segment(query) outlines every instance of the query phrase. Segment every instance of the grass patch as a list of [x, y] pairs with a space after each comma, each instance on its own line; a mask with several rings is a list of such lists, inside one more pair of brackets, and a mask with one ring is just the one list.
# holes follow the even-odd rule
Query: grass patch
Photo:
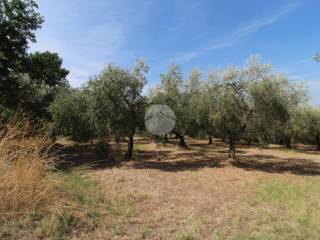
[[85, 236], [89, 239], [94, 239], [96, 236], [96, 232], [103, 232], [107, 238], [111, 238], [117, 236], [122, 236], [128, 233], [127, 224], [134, 215], [135, 211], [135, 205], [138, 200], [135, 196], [131, 195], [123, 197], [108, 199], [105, 192], [104, 188], [98, 180], [93, 178], [90, 174], [82, 169], [74, 169], [70, 171], [55, 173], [55, 178], [59, 179], [58, 191], [61, 195], [61, 208], [53, 214], [39, 215], [30, 215], [19, 218], [14, 221], [8, 221], [6, 226], [0, 229], [5, 239], [22, 239], [25, 233], [30, 234], [30, 239], [41, 238], [45, 237], [53, 240], [64, 239], [68, 239], [77, 238], [78, 235]]
[[85, 170], [78, 168], [63, 172], [55, 170], [55, 159], [51, 151], [52, 142], [42, 134], [33, 131], [28, 124], [12, 122], [0, 131], [0, 239], [63, 239], [76, 238], [80, 235], [85, 236], [89, 239], [93, 239], [96, 231], [106, 231], [110, 236], [119, 234], [123, 228], [123, 223], [129, 220], [134, 215], [134, 196], [128, 196], [124, 198], [108, 199], [105, 190], [101, 183]]
[[278, 179], [266, 182], [260, 181], [253, 186], [255, 193], [255, 197], [249, 199], [249, 204], [253, 207], [254, 211], [251, 215], [244, 215], [239, 217], [235, 226], [236, 232], [231, 239], [320, 239], [320, 176], [307, 177], [300, 177], [293, 180], [280, 180]]
[[56, 178], [51, 174], [54, 168], [54, 162], [55, 158], [49, 153], [51, 149], [52, 144], [47, 137], [37, 132], [26, 123], [13, 121], [0, 130], [0, 233], [0, 239], [31, 239], [38, 234], [37, 230], [39, 225], [41, 225], [45, 218], [52, 218], [58, 215], [61, 209], [61, 196], [57, 190], [58, 182]]
[[94, 239], [96, 236], [96, 231], [103, 233], [105, 237], [109, 239], [116, 236], [124, 236], [128, 231], [127, 224], [134, 215], [135, 213], [135, 206], [138, 200], [139, 201], [138, 197], [131, 195], [113, 197], [108, 197], [106, 193], [105, 188], [98, 179], [96, 179], [88, 172], [80, 168], [65, 172], [61, 172], [57, 173], [57, 177], [62, 180], [59, 190], [68, 201], [67, 210], [58, 221], [56, 229], [51, 235], [59, 237], [55, 239], [61, 239], [61, 237], [72, 238], [72, 233], [81, 234], [85, 236], [89, 239]]
[[177, 235], [177, 239], [180, 240], [196, 240], [201, 238], [199, 238], [200, 234], [200, 229], [201, 223], [199, 219], [196, 219], [191, 216], [189, 216], [185, 221], [185, 226], [183, 230]]
[[35, 239], [40, 238], [57, 239], [67, 239], [72, 237], [74, 233], [79, 234], [92, 234], [97, 228], [104, 229], [104, 216], [108, 215], [107, 207], [109, 206], [101, 186], [84, 171], [80, 169], [76, 169], [68, 172], [64, 172], [52, 173], [52, 178], [56, 179], [59, 184], [56, 189], [59, 195], [59, 207], [53, 213], [44, 213], [37, 211], [31, 214], [25, 214], [12, 219], [7, 219], [0, 228], [1, 235], [2, 239]]
[[73, 228], [83, 232], [88, 232], [93, 231], [99, 227], [103, 227], [103, 216], [107, 215], [106, 207], [108, 203], [106, 200], [106, 196], [101, 185], [100, 185], [98, 181], [90, 177], [88, 173], [81, 169], [73, 169], [72, 171], [66, 172], [61, 172], [57, 173], [57, 178], [61, 179], [61, 183], [58, 190], [66, 201], [66, 211], [62, 214], [60, 223], [66, 227], [60, 227], [60, 231], [62, 230], [64, 234], [68, 233]]

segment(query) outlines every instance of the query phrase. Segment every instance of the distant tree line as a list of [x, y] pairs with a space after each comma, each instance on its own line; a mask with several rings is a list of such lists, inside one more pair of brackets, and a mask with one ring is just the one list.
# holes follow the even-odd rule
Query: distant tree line
[[[65, 135], [77, 142], [87, 142], [94, 139], [104, 142], [110, 135], [117, 141], [125, 140], [128, 144], [126, 158], [131, 160], [133, 153], [134, 136], [145, 131], [144, 126], [144, 113], [148, 105], [158, 103], [168, 105], [176, 114], [176, 125], [172, 132], [179, 140], [181, 147], [187, 147], [185, 136], [208, 138], [208, 144], [212, 144], [213, 137], [222, 139], [229, 142], [229, 157], [235, 158], [237, 142], [242, 141], [249, 143], [274, 143], [283, 144], [290, 148], [293, 142], [316, 144], [320, 150], [320, 108], [308, 105], [306, 89], [301, 85], [290, 82], [286, 76], [275, 72], [270, 64], [263, 64], [260, 58], [256, 56], [250, 58], [244, 67], [230, 66], [224, 69], [217, 69], [204, 73], [197, 69], [191, 70], [187, 77], [183, 75], [182, 67], [173, 63], [166, 72], [160, 75], [160, 83], [147, 94], [142, 94], [147, 82], [148, 63], [139, 59], [133, 68], [129, 69], [113, 64], [107, 65], [100, 74], [92, 78], [83, 86], [77, 89], [70, 87], [66, 79], [68, 71], [62, 67], [62, 60], [56, 53], [44, 52], [28, 53], [28, 43], [36, 41], [35, 32], [43, 24], [43, 19], [37, 12], [37, 4], [32, 0], [0, 0], [0, 124], [19, 110], [33, 120], [49, 122], [52, 126], [52, 135]], [[319, 55], [314, 58], [319, 61]]]
[[76, 141], [87, 141], [93, 138], [103, 139], [107, 136], [113, 136], [117, 139], [127, 139], [128, 145], [127, 158], [132, 158], [133, 138], [136, 133], [144, 131], [144, 124], [143, 119], [146, 106], [159, 103], [168, 105], [176, 114], [176, 125], [172, 132], [179, 140], [181, 146], [188, 147], [184, 136], [201, 137], [208, 137], [208, 143], [212, 144], [212, 137], [224, 139], [229, 142], [230, 157], [235, 158], [237, 141], [245, 141], [249, 143], [272, 143], [285, 144], [289, 149], [293, 142], [299, 142], [315, 144], [320, 148], [320, 109], [308, 105], [307, 93], [303, 85], [291, 83], [286, 76], [275, 72], [270, 64], [263, 64], [258, 56], [250, 57], [245, 67], [230, 66], [224, 69], [213, 70], [204, 75], [199, 69], [192, 69], [186, 79], [179, 65], [171, 65], [166, 73], [160, 75], [160, 84], [152, 89], [147, 95], [142, 94], [146, 82], [147, 64], [143, 61], [139, 60], [134, 68], [130, 70], [110, 63], [97, 77], [91, 79], [81, 89], [69, 89], [65, 92], [61, 92], [50, 107], [53, 118], [53, 125], [56, 133], [69, 136]]

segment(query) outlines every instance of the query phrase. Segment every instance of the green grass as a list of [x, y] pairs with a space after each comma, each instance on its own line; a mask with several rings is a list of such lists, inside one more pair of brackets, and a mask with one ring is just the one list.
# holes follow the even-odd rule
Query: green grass
[[[130, 223], [131, 219], [136, 215], [136, 206], [144, 200], [146, 196], [139, 194], [124, 194], [120, 196], [108, 196], [105, 190], [108, 186], [102, 186], [100, 181], [80, 169], [65, 173], [59, 173], [60, 177], [64, 179], [64, 183], [61, 187], [61, 191], [70, 199], [74, 202], [76, 202], [76, 208], [70, 211], [72, 215], [67, 217], [64, 221], [60, 221], [64, 226], [59, 226], [55, 234], [61, 236], [67, 235], [71, 228], [79, 232], [89, 233], [91, 232], [94, 234], [87, 238], [95, 239], [94, 231], [102, 232], [107, 239], [112, 239], [117, 237], [131, 234]], [[141, 229], [140, 235], [147, 235], [147, 230]]]
[[144, 154], [142, 153], [145, 152], [152, 151], [148, 145], [144, 144], [135, 143], [133, 147], [133, 156], [132, 160], [137, 161], [142, 161], [144, 160], [143, 157]]
[[201, 222], [200, 219], [196, 219], [191, 216], [190, 216], [185, 220], [184, 229], [177, 235], [177, 239], [180, 240], [195, 240], [199, 239]]
[[255, 196], [249, 199], [249, 204], [255, 211], [249, 215], [244, 214], [238, 218], [234, 224], [236, 232], [231, 239], [263, 239], [267, 240], [272, 239], [320, 239], [320, 176], [300, 177], [290, 180], [274, 180], [266, 182], [260, 181], [252, 186]]
[[60, 180], [59, 190], [64, 200], [65, 198], [64, 208], [59, 215], [51, 217], [50, 219], [46, 219], [42, 227], [43, 234], [48, 235], [53, 239], [63, 239], [73, 230], [77, 230], [83, 232], [91, 232], [99, 227], [103, 227], [102, 217], [107, 214], [106, 208], [107, 204], [106, 197], [98, 181], [89, 176], [83, 169], [75, 169], [70, 171], [56, 173], [56, 177]]
[[[134, 215], [135, 213], [135, 204], [141, 200], [139, 196], [130, 195], [114, 198], [108, 197], [100, 181], [95, 179], [85, 171], [80, 169], [75, 169], [69, 172], [62, 172], [58, 173], [58, 177], [63, 179], [60, 190], [70, 202], [75, 204], [69, 206], [69, 208], [59, 217], [50, 222], [45, 226], [52, 226], [48, 229], [45, 230], [50, 233], [51, 239], [61, 239], [68, 238], [69, 231], [74, 230], [78, 233], [84, 233], [91, 237], [94, 236], [94, 231], [98, 230], [103, 232], [110, 238], [125, 235], [128, 231], [127, 224]], [[109, 222], [105, 220], [109, 218]]]
[[53, 173], [52, 178], [58, 180], [58, 190], [61, 197], [59, 198], [60, 206], [54, 214], [46, 214], [44, 215], [36, 212], [32, 214], [26, 215], [9, 220], [3, 223], [0, 228], [1, 236], [0, 238], [9, 239], [50, 239], [54, 240], [67, 239], [71, 232], [74, 230], [81, 232], [92, 232], [99, 227], [103, 228], [103, 216], [109, 213], [107, 209], [110, 205], [98, 181], [89, 176], [84, 170], [78, 169], [70, 171]]
[[5, 225], [0, 226], [1, 236], [7, 239], [45, 239], [60, 240], [74, 238], [73, 234], [87, 236], [86, 239], [95, 239], [96, 235], [96, 231], [104, 233], [105, 237], [109, 239], [118, 236], [129, 234], [128, 224], [135, 213], [135, 207], [142, 197], [128, 194], [123, 197], [110, 198], [106, 193], [105, 188], [98, 179], [93, 178], [88, 172], [82, 169], [72, 169], [74, 170], [54, 173], [54, 177], [59, 180], [59, 191], [62, 197], [63, 205], [60, 211], [53, 215], [38, 216], [34, 215], [15, 219], [14, 221], [6, 222]]

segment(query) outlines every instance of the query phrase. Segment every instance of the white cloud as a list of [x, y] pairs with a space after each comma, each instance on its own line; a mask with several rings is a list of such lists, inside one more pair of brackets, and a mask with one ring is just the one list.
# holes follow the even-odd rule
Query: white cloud
[[36, 43], [31, 43], [30, 46], [29, 51], [32, 52], [38, 51], [42, 52], [47, 51], [61, 53], [65, 51], [64, 46], [61, 42], [54, 38], [48, 36], [44, 34], [39, 34], [38, 32], [38, 38]]
[[301, 5], [301, 1], [291, 1], [279, 10], [270, 15], [255, 19], [247, 24], [242, 26], [237, 29], [227, 37], [222, 40], [202, 49], [194, 51], [184, 53], [180, 53], [179, 55], [174, 58], [168, 60], [174, 60], [186, 62], [191, 60], [205, 53], [205, 52], [225, 48], [230, 47], [235, 44], [240, 40], [249, 35], [267, 26], [274, 24], [295, 10]]
[[182, 64], [186, 62], [190, 61], [198, 56], [200, 54], [197, 52], [185, 52], [183, 53], [178, 53], [174, 54], [174, 56], [173, 57], [168, 59], [167, 62], [170, 63], [177, 63]]
[[75, 87], [79, 87], [86, 81], [87, 81], [90, 75], [90, 71], [87, 71], [82, 68], [81, 69], [76, 67], [72, 67], [68, 70], [70, 70], [70, 74], [68, 75], [68, 79], [71, 85], [71, 86]]
[[221, 42], [213, 44], [213, 45], [206, 48], [206, 50], [212, 50], [229, 47], [235, 44], [240, 40], [247, 36], [248, 35], [253, 33], [266, 26], [271, 25], [277, 22], [284, 17], [298, 8], [301, 4], [300, 2], [295, 1], [291, 1], [286, 5], [278, 11], [276, 12], [271, 15], [260, 18], [255, 19], [251, 22], [239, 28], [235, 31], [229, 37], [225, 39]]
[[54, 52], [58, 52], [63, 59], [65, 67], [71, 71], [68, 78], [72, 86], [78, 87], [86, 81], [90, 75], [98, 74], [103, 64], [118, 60], [124, 53], [128, 53], [130, 50], [126, 48], [126, 44], [135, 28], [146, 19], [151, 12], [147, 10], [153, 5], [151, 0], [137, 8], [136, 4], [126, 0], [120, 1], [95, 1], [95, 3], [90, 3], [84, 0], [80, 1], [76, 0], [72, 1], [57, 0], [60, 4], [53, 4], [44, 0], [40, 0], [40, 10], [46, 19], [42, 29], [37, 32], [38, 43], [31, 45], [30, 51], [43, 51], [48, 50]]
[[88, 38], [84, 41], [84, 45], [91, 51], [94, 50], [98, 55], [102, 54], [105, 59], [111, 58], [119, 49], [125, 45], [127, 36], [126, 35], [126, 31], [124, 27], [120, 24], [113, 21], [111, 21], [101, 25], [97, 25], [92, 28], [88, 34]]

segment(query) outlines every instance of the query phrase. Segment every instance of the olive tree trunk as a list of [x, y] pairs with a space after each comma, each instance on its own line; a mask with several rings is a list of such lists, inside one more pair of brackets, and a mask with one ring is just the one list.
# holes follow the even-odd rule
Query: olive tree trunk
[[134, 128], [131, 132], [130, 136], [127, 138], [129, 138], [128, 141], [128, 146], [126, 156], [126, 160], [131, 160], [133, 158], [133, 154], [134, 138], [135, 130]]
[[187, 144], [185, 143], [184, 136], [177, 132], [175, 132], [175, 133], [177, 137], [178, 139], [179, 137], [179, 142], [180, 140], [179, 145], [182, 147], [187, 148]]
[[229, 158], [235, 159], [236, 157], [236, 146], [235, 135], [233, 134], [232, 133], [229, 137]]
[[130, 136], [128, 142], [128, 147], [126, 155], [126, 160], [131, 160], [133, 156], [133, 143], [134, 145], [133, 140], [133, 136]]
[[288, 148], [292, 148], [292, 143], [291, 136], [287, 136], [289, 137], [286, 137], [286, 147]]

